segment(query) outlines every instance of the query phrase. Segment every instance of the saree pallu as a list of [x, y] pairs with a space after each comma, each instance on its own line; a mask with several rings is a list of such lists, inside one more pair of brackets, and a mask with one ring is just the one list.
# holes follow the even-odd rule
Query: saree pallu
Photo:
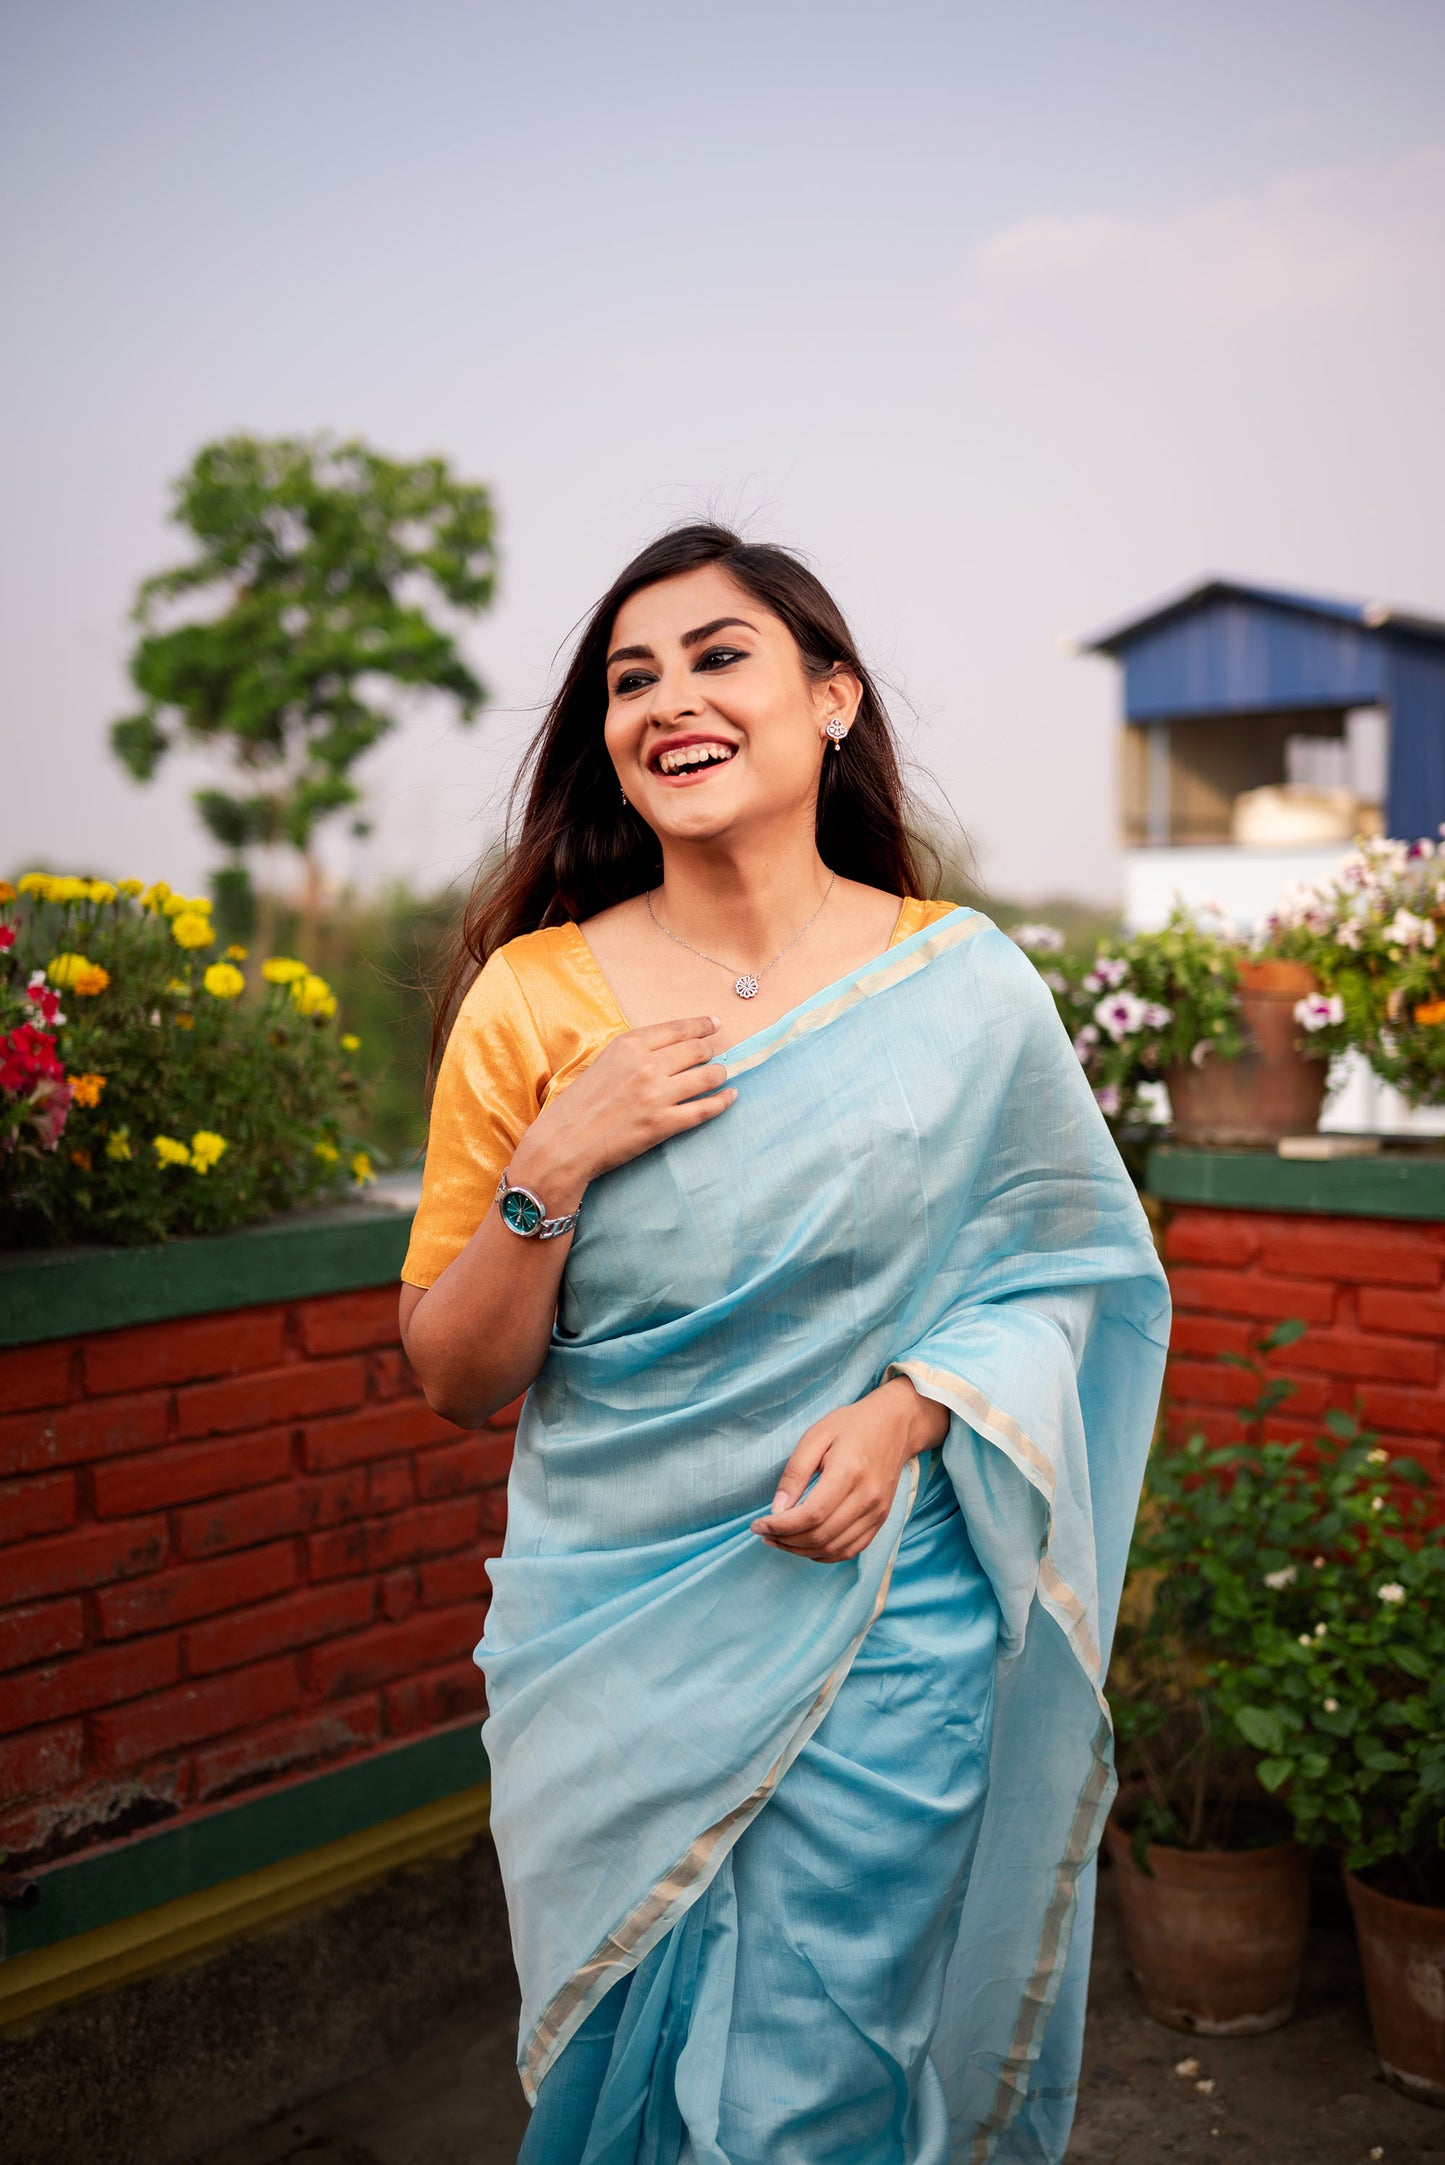
[[[594, 1182], [567, 1265], [553, 1346], [523, 1410], [485, 1640], [494, 1818], [523, 1998], [519, 2064], [551, 2165], [917, 2165], [1062, 2159], [1077, 2082], [1096, 1846], [1113, 1787], [1103, 1674], [1167, 1344], [1167, 1294], [1142, 1213], [1044, 987], [1021, 953], [981, 915], [960, 909], [818, 995], [726, 1055], [740, 1097], [729, 1113]], [[749, 1531], [806, 1427], [900, 1372], [951, 1413], [941, 1457], [907, 1467], [887, 1521], [859, 1558], [827, 1566], [772, 1550]], [[768, 2030], [805, 2037], [811, 2007], [817, 2051], [770, 2052]]]

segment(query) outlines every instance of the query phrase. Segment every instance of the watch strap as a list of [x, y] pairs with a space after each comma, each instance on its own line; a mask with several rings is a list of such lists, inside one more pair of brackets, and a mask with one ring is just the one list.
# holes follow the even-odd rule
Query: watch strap
[[[518, 1237], [548, 1240], [561, 1237], [573, 1231], [580, 1217], [580, 1208], [561, 1216], [548, 1216], [542, 1199], [529, 1189], [510, 1182], [504, 1170], [499, 1180], [495, 1199], [507, 1229]], [[506, 1197], [510, 1194], [518, 1194], [526, 1197], [540, 1215], [529, 1224], [517, 1224], [504, 1207]]]

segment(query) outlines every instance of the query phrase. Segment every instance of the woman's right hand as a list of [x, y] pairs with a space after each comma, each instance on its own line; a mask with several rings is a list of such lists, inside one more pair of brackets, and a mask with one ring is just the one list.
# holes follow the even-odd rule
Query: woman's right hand
[[507, 1170], [512, 1181], [544, 1194], [550, 1212], [575, 1208], [590, 1180], [641, 1155], [669, 1137], [711, 1121], [733, 1104], [738, 1092], [726, 1086], [726, 1068], [717, 1062], [719, 1017], [705, 1016], [651, 1025], [614, 1038], [581, 1075], [547, 1103], [519, 1143]]

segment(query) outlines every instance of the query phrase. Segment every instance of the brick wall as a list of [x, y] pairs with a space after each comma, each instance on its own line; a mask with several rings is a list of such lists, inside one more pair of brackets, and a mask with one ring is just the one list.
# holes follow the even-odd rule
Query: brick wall
[[470, 1658], [489, 1598], [484, 1560], [500, 1551], [516, 1407], [468, 1434], [429, 1411], [397, 1341], [395, 1284], [0, 1351], [0, 1846], [15, 1863], [43, 1861], [479, 1712], [482, 1680]]
[[1175, 1307], [1168, 1392], [1170, 1430], [1178, 1438], [1200, 1429], [1217, 1442], [1235, 1441], [1242, 1433], [1235, 1409], [1254, 1397], [1251, 1377], [1218, 1362], [1220, 1352], [1248, 1353], [1251, 1335], [1277, 1321], [1296, 1317], [1308, 1325], [1304, 1338], [1269, 1360], [1270, 1372], [1290, 1377], [1296, 1393], [1266, 1424], [1266, 1433], [1286, 1440], [1308, 1434], [1329, 1407], [1356, 1411], [1390, 1448], [1414, 1457], [1445, 1485], [1445, 1224], [1177, 1206], [1171, 1212], [1164, 1243]]

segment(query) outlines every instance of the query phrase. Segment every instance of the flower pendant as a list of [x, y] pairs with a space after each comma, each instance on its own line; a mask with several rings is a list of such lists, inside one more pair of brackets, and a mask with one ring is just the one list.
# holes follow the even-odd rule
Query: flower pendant
[[740, 999], [749, 1000], [757, 995], [759, 988], [758, 978], [750, 973], [744, 973], [738, 977], [735, 983], [735, 993]]

